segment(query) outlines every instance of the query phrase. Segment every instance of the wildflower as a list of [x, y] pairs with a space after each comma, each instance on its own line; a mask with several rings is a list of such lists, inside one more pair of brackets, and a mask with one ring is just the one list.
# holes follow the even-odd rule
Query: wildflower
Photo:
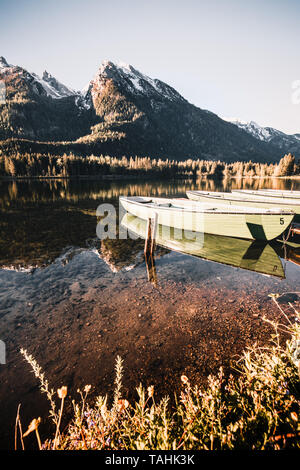
[[58, 393], [59, 398], [64, 399], [67, 395], [67, 388], [66, 386], [62, 386], [61, 388], [57, 390], [57, 395]]
[[105, 420], [107, 415], [107, 408], [105, 404], [104, 403], [101, 407], [100, 411], [101, 413], [101, 417], [102, 415], [103, 420]]
[[59, 397], [61, 400], [61, 406], [60, 408], [58, 421], [57, 423], [55, 436], [53, 446], [53, 448], [55, 451], [59, 442], [59, 430], [61, 422], [61, 420], [63, 412], [64, 400], [67, 395], [67, 388], [68, 387], [64, 386], [57, 390], [57, 393]]
[[29, 435], [32, 432], [37, 430], [39, 425], [41, 421], [41, 420], [40, 416], [38, 419], [33, 419], [29, 425], [27, 430], [23, 435], [23, 437], [25, 437]]
[[271, 293], [267, 295], [274, 300], [280, 297], [280, 294], [276, 293]]
[[298, 417], [296, 412], [291, 412], [291, 418], [295, 421], [297, 422], [298, 421]]
[[129, 402], [125, 399], [122, 399], [118, 400], [118, 411], [122, 412], [124, 410], [129, 406]]
[[42, 448], [41, 440], [39, 435], [38, 428], [39, 425], [41, 421], [41, 419], [40, 417], [37, 419], [32, 420], [27, 430], [23, 435], [23, 437], [25, 437], [35, 430], [36, 437], [38, 442], [39, 450], [43, 449]]
[[86, 393], [90, 393], [89, 392], [91, 389], [91, 385], [86, 385], [84, 388], [84, 392]]
[[181, 382], [182, 380], [183, 384], [187, 385], [189, 382], [189, 380], [187, 376], [183, 375], [181, 377]]
[[149, 386], [147, 390], [148, 390], [148, 396], [149, 398], [153, 397], [154, 393], [154, 386], [152, 385], [153, 386]]

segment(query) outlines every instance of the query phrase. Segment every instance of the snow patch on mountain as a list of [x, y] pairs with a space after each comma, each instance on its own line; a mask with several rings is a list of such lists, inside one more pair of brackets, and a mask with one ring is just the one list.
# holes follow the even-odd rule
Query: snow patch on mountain
[[275, 129], [268, 127], [263, 127], [253, 121], [248, 122], [244, 121], [234, 118], [223, 118], [223, 119], [236, 125], [240, 128], [244, 130], [258, 139], [262, 141], [268, 142], [276, 135], [283, 135], [285, 134]]
[[264, 127], [260, 125], [253, 121], [249, 122], [234, 118], [224, 118], [223, 116], [223, 120], [227, 121], [237, 126], [245, 131], [257, 139], [264, 142], [270, 143], [280, 148], [285, 151], [293, 151], [291, 152], [299, 151], [300, 134], [292, 134], [290, 135], [271, 127]]
[[[66, 96], [70, 96], [69, 92], [68, 94], [67, 94], [60, 90], [59, 90], [43, 79], [38, 76], [37, 74], [33, 73], [31, 75], [34, 79], [34, 81], [40, 85], [43, 89], [43, 90], [46, 94], [48, 96], [54, 99], [60, 99]], [[39, 88], [37, 87], [36, 86], [35, 90], [39, 95]]]
[[131, 93], [148, 97], [155, 95], [168, 100], [176, 100], [185, 101], [183, 97], [171, 87], [157, 79], [153, 79], [135, 69], [134, 67], [129, 64], [121, 62], [117, 64], [107, 60], [104, 60], [101, 64], [97, 74], [87, 87], [81, 92], [87, 96], [90, 91], [93, 96], [94, 92], [92, 87], [97, 84], [97, 89], [101, 91], [107, 80], [112, 79], [121, 87], [126, 89]]
[[34, 73], [30, 73], [21, 67], [8, 64], [5, 58], [2, 55], [0, 58], [0, 72], [5, 75], [9, 74], [14, 73], [21, 75], [30, 83], [34, 92], [39, 95], [44, 94], [49, 97], [53, 99], [59, 99], [72, 96], [79, 98], [77, 100], [78, 106], [86, 106], [82, 103], [83, 97], [80, 92], [77, 92], [70, 88], [64, 85], [49, 73], [46, 70], [43, 74], [42, 78], [38, 75]]
[[131, 81], [137, 91], [143, 93], [145, 92], [145, 87], [142, 85], [143, 81], [150, 85], [152, 87], [157, 91], [160, 93], [161, 91], [158, 86], [158, 80], [153, 79], [143, 74], [137, 70], [129, 64], [126, 64], [121, 62], [116, 66], [118, 67], [126, 74]]
[[50, 88], [56, 92], [57, 97], [61, 97], [70, 96], [74, 95], [78, 93], [64, 85], [60, 82], [54, 77], [46, 71], [44, 71], [42, 78], [43, 83], [45, 82]]
[[7, 63], [6, 59], [2, 56], [0, 56], [0, 70], [2, 69], [11, 68], [12, 66]]

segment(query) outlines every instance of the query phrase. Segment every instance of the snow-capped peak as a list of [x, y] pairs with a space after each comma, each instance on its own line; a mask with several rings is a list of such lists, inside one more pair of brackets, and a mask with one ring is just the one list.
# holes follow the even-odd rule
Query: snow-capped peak
[[245, 131], [257, 139], [264, 142], [270, 143], [278, 147], [284, 151], [297, 151], [300, 139], [298, 134], [290, 135], [271, 127], [264, 127], [260, 125], [253, 121], [246, 122], [235, 118], [222, 118], [225, 120], [237, 126]]
[[49, 73], [45, 70], [42, 77], [43, 82], [45, 82], [54, 90], [55, 90], [57, 96], [55, 96], [59, 98], [67, 96], [71, 96], [75, 94], [76, 94], [76, 92], [61, 83], [54, 77]]
[[77, 92], [59, 82], [56, 78], [46, 71], [44, 71], [42, 77], [34, 73], [31, 73], [21, 67], [8, 64], [5, 58], [1, 56], [0, 59], [0, 71], [3, 76], [13, 73], [20, 76], [30, 85], [31, 89], [36, 95], [45, 96], [57, 100], [69, 97], [74, 97], [75, 103], [80, 110], [86, 109], [90, 109], [90, 103], [86, 100], [84, 95], [80, 92]]
[[244, 121], [240, 119], [233, 117], [232, 118], [222, 117], [222, 119], [228, 122], [238, 125], [245, 125], [249, 123], [248, 121]]
[[104, 84], [106, 79], [112, 79], [115, 83], [124, 87], [130, 92], [139, 95], [150, 96], [154, 94], [158, 95], [169, 100], [184, 100], [184, 98], [170, 86], [159, 80], [150, 78], [140, 72], [131, 65], [123, 62], [114, 63], [108, 60], [103, 60], [94, 80], [90, 84], [88, 88], [83, 91], [85, 93], [92, 88], [93, 84], [97, 84], [100, 90]]
[[[74, 93], [66, 92], [62, 89], [61, 88], [60, 90], [58, 86], [53, 86], [53, 83], [48, 83], [48, 81], [43, 78], [40, 78], [37, 74], [33, 73], [29, 74], [34, 78], [35, 83], [41, 86], [46, 95], [54, 99], [58, 99], [62, 98], [66, 96], [69, 96]], [[39, 89], [38, 87], [35, 91], [39, 94]], [[56, 83], [59, 85], [59, 82]], [[64, 87], [63, 84], [62, 87]]]
[[244, 130], [253, 136], [262, 141], [268, 142], [269, 141], [276, 135], [283, 135], [283, 133], [277, 130], [270, 127], [265, 127], [261, 126], [254, 121], [248, 121], [250, 122], [239, 120], [241, 119], [233, 118], [223, 118], [223, 120], [230, 122], [235, 125]]
[[21, 67], [15, 66], [8, 64], [5, 58], [2, 55], [0, 58], [0, 71], [5, 74], [10, 74], [11, 71], [15, 71], [22, 76], [32, 84], [34, 91], [38, 94], [45, 94], [51, 98], [58, 99], [69, 96], [77, 95], [78, 93], [62, 84], [46, 71], [45, 71], [41, 79], [36, 73], [30, 73]]
[[0, 56], [0, 70], [3, 69], [11, 67], [12, 66], [8, 64], [6, 60], [3, 56]]

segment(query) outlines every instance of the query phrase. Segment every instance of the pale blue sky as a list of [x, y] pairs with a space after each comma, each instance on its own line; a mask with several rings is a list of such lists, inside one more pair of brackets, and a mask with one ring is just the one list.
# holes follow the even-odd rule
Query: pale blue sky
[[83, 88], [95, 74], [98, 67], [103, 59], [126, 62], [153, 78], [158, 78], [173, 86], [188, 100], [199, 107], [210, 110], [221, 116], [252, 120], [262, 125], [268, 125], [290, 133], [300, 132], [300, 104], [292, 104], [292, 83], [300, 79], [300, 0], [294, 0], [184, 0], [106, 0], [51, 0], [0, 0], [0, 53], [10, 63], [20, 65], [32, 72], [41, 74], [45, 69], [67, 85], [77, 89]]

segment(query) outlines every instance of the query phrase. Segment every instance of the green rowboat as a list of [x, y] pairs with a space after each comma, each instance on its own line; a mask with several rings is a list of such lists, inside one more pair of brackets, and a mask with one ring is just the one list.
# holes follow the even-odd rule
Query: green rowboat
[[208, 199], [200, 204], [183, 198], [179, 199], [135, 197], [119, 197], [120, 202], [126, 211], [133, 215], [146, 220], [156, 218], [158, 224], [194, 232], [208, 233], [218, 235], [248, 239], [271, 240], [280, 236], [289, 226], [294, 218], [294, 214], [292, 211], [271, 209], [267, 210], [253, 207], [242, 207], [227, 205], [220, 205], [218, 200], [216, 201]]
[[187, 191], [188, 198], [195, 201], [203, 202], [214, 201], [215, 204], [224, 205], [232, 205], [247, 208], [247, 207], [273, 210], [293, 212], [295, 216], [294, 222], [300, 222], [300, 201], [286, 199], [267, 197], [249, 195], [238, 193], [197, 191]]

